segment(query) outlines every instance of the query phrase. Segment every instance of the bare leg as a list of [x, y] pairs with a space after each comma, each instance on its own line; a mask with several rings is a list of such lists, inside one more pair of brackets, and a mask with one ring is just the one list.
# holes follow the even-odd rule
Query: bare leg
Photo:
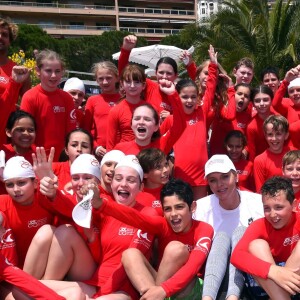
[[[167, 246], [164, 251], [163, 257], [158, 270], [156, 280], [156, 284], [157, 286], [168, 279], [172, 276], [186, 263], [188, 259], [190, 254], [187, 247], [183, 243], [176, 241], [171, 241]], [[197, 277], [196, 279], [196, 275], [187, 285], [186, 287], [176, 294], [176, 297], [184, 299], [190, 294], [194, 287]]]
[[122, 263], [126, 272], [128, 277], [133, 285], [141, 295], [145, 293], [150, 287], [155, 285], [156, 272], [145, 257], [139, 249], [131, 248], [124, 251], [122, 255]]
[[44, 225], [38, 230], [33, 239], [27, 252], [24, 264], [23, 270], [34, 277], [38, 279], [42, 278], [45, 272], [52, 240], [55, 227], [50, 225]]
[[87, 295], [84, 293], [83, 292], [80, 287], [69, 287], [71, 288], [66, 288], [62, 290], [56, 292], [60, 295], [64, 297], [69, 300], [85, 300], [87, 299]]
[[192, 187], [194, 196], [194, 199], [195, 201], [204, 197], [207, 196], [208, 192], [207, 194], [207, 187], [206, 185], [204, 186], [194, 186]]
[[156, 285], [160, 285], [160, 284], [168, 279], [178, 271], [187, 261], [189, 257], [189, 252], [187, 248], [183, 243], [175, 241], [171, 241], [166, 247], [164, 251], [163, 257], [158, 270], [156, 280]]
[[[254, 277], [255, 279], [259, 284], [266, 292], [269, 296], [271, 300], [272, 299], [290, 300], [290, 295], [286, 291], [276, 284], [273, 280], [260, 278], [261, 277]], [[266, 241], [261, 239], [257, 239], [257, 240], [252, 241], [249, 246], [249, 251], [254, 255], [265, 261], [275, 264], [273, 257], [270, 250], [269, 245]]]
[[69, 280], [82, 281], [91, 278], [96, 269], [96, 264], [85, 242], [77, 232], [73, 226], [69, 225], [62, 225], [55, 230], [49, 254], [48, 262], [43, 279], [49, 279], [62, 280], [67, 274]]
[[[97, 291], [97, 287], [93, 286], [80, 282], [73, 281], [73, 282], [69, 281], [65, 281], [47, 280], [41, 280], [41, 282], [62, 296], [67, 295], [67, 296], [72, 295], [73, 291], [76, 295], [78, 292], [78, 288], [80, 288], [81, 292], [89, 297], [92, 297]], [[73, 300], [72, 296], [71, 298], [66, 298], [72, 300]]]
[[131, 300], [131, 297], [123, 293], [113, 293], [113, 294], [97, 297], [96, 300]]
[[299, 269], [299, 271], [297, 271], [297, 274], [300, 274], [300, 244], [298, 240], [297, 244], [293, 250], [290, 256], [286, 262], [286, 265], [284, 266], [294, 269]]

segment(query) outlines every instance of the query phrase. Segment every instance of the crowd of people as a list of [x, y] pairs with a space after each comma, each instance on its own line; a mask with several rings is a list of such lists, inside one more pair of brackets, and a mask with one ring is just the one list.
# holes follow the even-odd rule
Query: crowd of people
[[[137, 37], [133, 35], [124, 36], [117, 68], [111, 61], [98, 62], [91, 67], [102, 93], [86, 98], [83, 81], [73, 76], [65, 82], [63, 89], [59, 88], [65, 67], [62, 57], [54, 51], [47, 49], [36, 52], [36, 73], [41, 83], [31, 88], [29, 69], [14, 64], [7, 56], [10, 44], [17, 36], [18, 27], [7, 19], [0, 19], [0, 180], [0, 299], [136, 300], [193, 299], [211, 300], [225, 298], [230, 300], [247, 299], [296, 299], [300, 291], [300, 170], [300, 64], [287, 71], [284, 79], [280, 80], [277, 68], [266, 66], [261, 75], [261, 85], [255, 87], [251, 85], [254, 74], [254, 65], [250, 58], [242, 58], [235, 64], [231, 78], [218, 62], [218, 56], [213, 46], [208, 49], [208, 60], [197, 66], [189, 52], [185, 49], [180, 56], [181, 63], [186, 67], [189, 78], [178, 78], [177, 62], [169, 57], [161, 57], [156, 64], [156, 80], [148, 79], [140, 65], [129, 64], [130, 51], [136, 47]], [[78, 207], [88, 212], [84, 227], [73, 214]]]

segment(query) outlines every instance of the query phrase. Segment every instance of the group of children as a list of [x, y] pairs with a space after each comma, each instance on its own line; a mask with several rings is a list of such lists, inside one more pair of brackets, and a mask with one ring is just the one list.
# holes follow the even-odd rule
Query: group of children
[[[141, 299], [219, 299], [222, 282], [228, 281], [226, 299], [233, 300], [240, 299], [246, 282], [249, 294], [256, 299], [267, 295], [272, 299], [288, 299], [300, 291], [298, 213], [300, 209], [300, 156], [298, 132], [300, 121], [300, 65], [290, 70], [280, 84], [276, 69], [268, 68], [263, 73], [261, 86], [254, 88], [249, 87], [255, 70], [253, 64], [248, 58], [241, 59], [233, 69], [236, 85], [218, 63], [217, 54], [211, 45], [208, 51], [209, 59], [197, 67], [188, 51], [183, 52], [181, 58], [185, 63], [190, 79], [178, 79], [177, 63], [169, 57], [163, 57], [157, 62], [156, 72], [157, 82], [147, 79], [140, 66], [128, 64], [130, 52], [136, 45], [137, 37], [130, 35], [123, 39], [118, 68], [112, 62], [99, 62], [92, 67], [102, 93], [88, 98], [86, 105], [82, 108], [85, 92], [83, 82], [77, 78], [68, 78], [62, 90], [57, 87], [63, 76], [64, 62], [55, 51], [45, 50], [38, 53], [36, 59], [36, 71], [41, 83], [23, 94], [19, 109], [15, 109], [22, 83], [27, 82], [30, 70], [19, 66], [15, 66], [0, 98], [4, 112], [0, 127], [1, 149], [6, 161], [1, 165], [0, 226], [1, 231], [0, 266], [3, 281], [0, 285], [1, 299], [105, 299], [118, 300]], [[89, 228], [80, 227], [72, 218], [73, 209], [88, 193], [93, 195], [90, 205], [91, 219]], [[9, 34], [12, 26], [9, 22], [0, 23], [0, 31]], [[283, 98], [288, 90], [289, 98]], [[32, 282], [32, 287], [24, 281]]]

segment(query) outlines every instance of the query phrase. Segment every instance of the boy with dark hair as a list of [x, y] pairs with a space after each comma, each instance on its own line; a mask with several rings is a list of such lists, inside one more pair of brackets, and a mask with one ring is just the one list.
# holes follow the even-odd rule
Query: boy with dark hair
[[[288, 299], [300, 291], [300, 278], [299, 274], [300, 260], [300, 246], [299, 242], [300, 230], [300, 224], [297, 214], [293, 212], [294, 194], [292, 185], [290, 179], [277, 176], [269, 179], [265, 182], [261, 189], [265, 217], [255, 221], [249, 226], [234, 250], [231, 259], [231, 263], [241, 270], [253, 276], [255, 280], [266, 292], [271, 299], [279, 299], [283, 300]], [[257, 297], [264, 294], [262, 290], [258, 286], [252, 287], [251, 290]]]
[[266, 180], [271, 177], [278, 175], [282, 175], [282, 159], [286, 152], [291, 150], [289, 146], [285, 145], [285, 141], [288, 139], [289, 133], [289, 124], [286, 118], [282, 116], [278, 115], [271, 115], [264, 121], [263, 126], [264, 135], [266, 140], [268, 144], [268, 148], [254, 159], [253, 169], [256, 191], [259, 192], [261, 187]]
[[190, 185], [179, 179], [171, 179], [163, 188], [161, 192], [161, 199], [164, 215], [164, 217], [145, 217], [132, 209], [123, 205], [119, 205], [111, 201], [102, 200], [96, 190], [92, 203], [95, 213], [104, 213], [120, 220], [124, 222], [158, 236], [159, 254], [160, 263], [157, 271], [153, 268], [143, 254], [138, 250], [131, 248], [123, 252], [122, 261], [127, 274], [133, 284], [140, 294], [142, 299], [162, 299], [175, 295], [179, 295], [185, 299], [188, 297], [195, 297], [199, 298], [201, 294], [199, 280], [196, 278], [198, 273], [203, 266], [210, 248], [213, 231], [212, 227], [208, 224], [204, 222], [192, 220], [192, 216], [195, 206], [195, 202], [193, 202], [193, 192]]
[[144, 182], [144, 187], [142, 192], [138, 194], [136, 200], [142, 204], [146, 206], [153, 207], [157, 211], [159, 215], [163, 215], [160, 199], [160, 193], [163, 187], [169, 180], [170, 174], [170, 170], [169, 163], [166, 156], [162, 150], [155, 148], [148, 148], [141, 151], [137, 156], [140, 163], [144, 172], [144, 177], [143, 184]]
[[280, 85], [279, 72], [279, 71], [277, 67], [275, 67], [269, 66], [262, 70], [261, 75], [261, 80], [262, 84], [267, 86], [273, 91], [274, 95]]

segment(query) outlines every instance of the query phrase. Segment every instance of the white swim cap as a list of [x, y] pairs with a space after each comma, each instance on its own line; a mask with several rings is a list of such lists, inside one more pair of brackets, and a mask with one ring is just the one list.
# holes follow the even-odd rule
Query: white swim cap
[[31, 164], [22, 156], [17, 156], [10, 158], [6, 163], [3, 173], [3, 181], [5, 181], [14, 178], [34, 178], [36, 177]]
[[80, 174], [89, 174], [94, 176], [101, 180], [100, 169], [100, 165], [97, 159], [93, 155], [84, 153], [78, 156], [71, 165], [70, 171], [71, 175]]

